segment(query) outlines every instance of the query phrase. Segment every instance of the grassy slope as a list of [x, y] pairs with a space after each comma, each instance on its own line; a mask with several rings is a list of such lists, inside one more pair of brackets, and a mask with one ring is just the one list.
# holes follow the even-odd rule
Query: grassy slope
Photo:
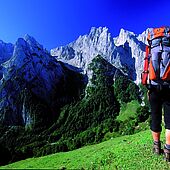
[[[24, 168], [22, 169], [31, 168], [36, 168], [41, 169], [39, 168], [62, 169], [100, 169], [121, 169], [121, 170], [125, 169], [134, 170], [138, 169], [143, 170], [155, 170], [162, 169], [160, 170], [170, 169], [170, 165], [163, 160], [163, 156], [157, 156], [152, 154], [152, 142], [149, 129], [148, 131], [141, 132], [134, 135], [128, 136], [124, 136], [109, 140], [105, 142], [98, 144], [84, 147], [73, 151], [62, 153], [58, 153], [38, 158], [33, 158], [17, 162], [0, 168], [10, 169], [15, 168]], [[164, 137], [164, 135], [161, 136]]]
[[135, 117], [137, 108], [141, 105], [137, 102], [139, 101], [133, 100], [135, 101], [132, 101], [126, 104], [124, 104], [121, 108], [119, 115], [117, 116], [117, 120], [121, 121], [125, 121], [126, 120], [130, 117]]

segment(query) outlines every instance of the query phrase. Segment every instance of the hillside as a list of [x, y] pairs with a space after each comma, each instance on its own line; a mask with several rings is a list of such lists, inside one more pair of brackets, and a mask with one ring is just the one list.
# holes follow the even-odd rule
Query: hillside
[[118, 169], [122, 169], [126, 170], [127, 169], [134, 170], [138, 169], [143, 170], [150, 169], [154, 170], [155, 169], [162, 169], [160, 170], [170, 169], [170, 165], [164, 161], [162, 156], [157, 156], [152, 154], [152, 141], [149, 130], [132, 135], [129, 135], [116, 138], [103, 142], [99, 144], [88, 146], [72, 151], [68, 152], [63, 152], [37, 158], [32, 158], [21, 161], [5, 166], [0, 167], [0, 169], [4, 169], [20, 168], [24, 169], [31, 168], [36, 168], [41, 169], [39, 168], [60, 169]]

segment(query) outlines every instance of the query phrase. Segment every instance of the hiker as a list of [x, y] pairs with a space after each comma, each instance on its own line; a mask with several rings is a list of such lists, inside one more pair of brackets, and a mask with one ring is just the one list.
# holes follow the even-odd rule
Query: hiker
[[[142, 84], [146, 85], [148, 89], [148, 97], [151, 108], [151, 123], [150, 128], [152, 133], [153, 141], [153, 152], [159, 155], [163, 153], [166, 161], [170, 162], [170, 27], [159, 27], [161, 28], [157, 28], [149, 29], [148, 36], [147, 41], [148, 39], [148, 44], [149, 44], [146, 49], [147, 50], [145, 60]], [[160, 134], [161, 136], [162, 126], [161, 127], [162, 120], [162, 108], [164, 112], [164, 120], [166, 132], [165, 134], [166, 142], [163, 149], [161, 149]]]

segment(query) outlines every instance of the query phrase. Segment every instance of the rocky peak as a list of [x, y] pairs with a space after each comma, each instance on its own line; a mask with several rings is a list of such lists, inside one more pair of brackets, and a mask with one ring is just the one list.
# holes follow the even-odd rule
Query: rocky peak
[[39, 51], [37, 50], [41, 51], [39, 50], [44, 50], [42, 45], [39, 44], [35, 39], [35, 38], [27, 34], [24, 36], [24, 40], [30, 45], [30, 49], [33, 51]]
[[14, 70], [20, 69], [21, 68], [31, 62], [34, 63], [36, 63], [38, 65], [34, 68], [38, 68], [40, 63], [49, 64], [47, 63], [51, 60], [55, 60], [47, 51], [43, 49], [43, 46], [38, 43], [34, 38], [28, 35], [25, 35], [24, 38], [19, 38], [16, 42], [14, 46], [14, 51], [12, 56], [9, 60], [2, 64], [2, 65], [5, 69], [4, 70], [4, 79], [6, 79], [10, 78], [11, 69], [14, 68]]
[[138, 35], [137, 39], [140, 41], [141, 41], [146, 44], [148, 44], [147, 40], [147, 36], [150, 28], [146, 29], [143, 33]]
[[25, 61], [23, 61], [26, 55], [28, 55], [29, 51], [29, 46], [26, 41], [22, 38], [19, 38], [16, 42], [15, 46], [14, 47], [14, 51], [12, 56], [9, 60], [2, 64], [2, 66], [6, 68], [6, 69], [11, 67], [16, 66], [18, 69], [19, 67], [19, 66], [23, 65], [23, 62]]
[[113, 39], [111, 38], [111, 34], [109, 33], [107, 28], [105, 26], [104, 28], [100, 27], [98, 28], [92, 27], [92, 28], [89, 34], [83, 36], [79, 36], [79, 38], [73, 42], [64, 47], [59, 47], [51, 50], [51, 54], [54, 56], [57, 56], [57, 59], [82, 69], [84, 72], [85, 73], [87, 72], [87, 68], [89, 63], [91, 62], [93, 58], [97, 56], [98, 54], [104, 57], [109, 59], [112, 55], [112, 54], [114, 47]]
[[[16, 42], [14, 46], [14, 51], [12, 56], [9, 60], [2, 64], [3, 66], [3, 77], [1, 80], [0, 99], [0, 123], [3, 123], [7, 125], [34, 125], [38, 122], [45, 124], [52, 122], [58, 115], [60, 108], [77, 98], [84, 84], [84, 77], [80, 75], [78, 71], [75, 71], [74, 67], [68, 66], [66, 64], [59, 62], [47, 51], [32, 37], [28, 35], [25, 35], [24, 38], [19, 38]], [[42, 120], [37, 120], [40, 118]]]
[[108, 41], [109, 41], [111, 37], [110, 32], [109, 34], [108, 28], [104, 27], [103, 28], [101, 27], [98, 28], [92, 27], [90, 32], [88, 36], [91, 40], [97, 44], [98, 43], [100, 43], [104, 41], [106, 44], [107, 42]]
[[[0, 96], [2, 100], [0, 102], [0, 115], [2, 114], [7, 124], [21, 124], [22, 120], [24, 125], [33, 121], [31, 118], [30, 111], [28, 108], [30, 106], [25, 106], [25, 99], [20, 97], [24, 95], [23, 92], [27, 94], [30, 93], [37, 97], [37, 99], [41, 100], [46, 103], [51, 104], [55, 87], [57, 86], [61, 79], [64, 75], [62, 66], [57, 62], [55, 58], [50, 55], [47, 51], [43, 49], [43, 46], [38, 43], [33, 37], [27, 35], [23, 38], [19, 38], [15, 44], [14, 51], [12, 56], [9, 60], [2, 64], [4, 68], [3, 71], [3, 77], [1, 80], [1, 87]], [[7, 110], [12, 114], [11, 118], [6, 111]], [[19, 121], [17, 117], [21, 117]], [[19, 101], [19, 103], [16, 102]]]
[[137, 36], [132, 32], [122, 29], [121, 28], [119, 35], [119, 36], [114, 39], [114, 43], [118, 46], [123, 45], [127, 40], [128, 42]]
[[80, 68], [85, 72], [83, 73], [88, 73], [88, 65], [92, 60], [95, 56], [100, 55], [114, 66], [122, 71], [134, 80], [138, 84], [140, 81], [141, 73], [143, 68], [142, 64], [145, 52], [145, 40], [146, 34], [144, 33], [140, 36], [138, 36], [132, 32], [122, 29], [121, 29], [118, 37], [113, 38], [109, 32], [108, 28], [104, 27], [100, 27], [98, 28], [92, 27], [89, 34], [79, 37], [78, 39], [64, 47], [59, 47], [51, 50], [52, 55], [57, 57], [57, 59]]

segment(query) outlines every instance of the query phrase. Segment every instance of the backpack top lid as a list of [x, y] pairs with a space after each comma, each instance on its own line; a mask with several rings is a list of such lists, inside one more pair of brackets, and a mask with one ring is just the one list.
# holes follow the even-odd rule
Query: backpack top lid
[[168, 26], [161, 26], [163, 27], [155, 28], [150, 28], [148, 32], [148, 35], [147, 40], [149, 41], [157, 38], [164, 37], [170, 37], [170, 27]]

